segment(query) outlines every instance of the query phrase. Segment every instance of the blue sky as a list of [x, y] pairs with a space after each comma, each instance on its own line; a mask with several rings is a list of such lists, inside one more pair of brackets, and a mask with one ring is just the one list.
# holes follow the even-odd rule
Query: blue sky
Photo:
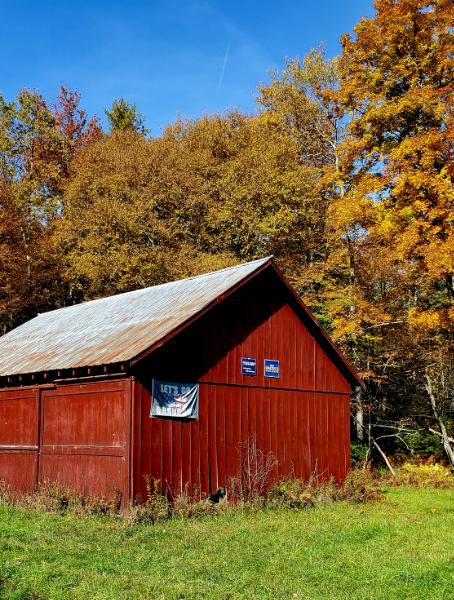
[[2, 3], [2, 18], [0, 22], [0, 92], [11, 101], [22, 87], [37, 89], [49, 100], [55, 99], [61, 83], [82, 93], [82, 105], [91, 113], [104, 118], [104, 108], [111, 106], [113, 99], [121, 97], [136, 103], [153, 135], [158, 135], [164, 126], [178, 116], [191, 117], [235, 107], [245, 111], [254, 110], [254, 96], [258, 84], [267, 80], [269, 71], [282, 65], [286, 57], [303, 56], [307, 51], [324, 41], [329, 56], [339, 53], [339, 35], [351, 30], [360, 17], [373, 15], [372, 0], [262, 1], [160, 1], [80, 0], [76, 2], [41, 0]]

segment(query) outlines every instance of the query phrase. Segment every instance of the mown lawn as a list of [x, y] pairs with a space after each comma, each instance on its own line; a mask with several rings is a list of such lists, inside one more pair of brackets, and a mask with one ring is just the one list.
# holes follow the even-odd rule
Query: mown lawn
[[454, 490], [420, 490], [399, 488], [388, 491], [385, 503], [358, 505], [339, 503], [300, 512], [277, 510], [250, 514], [234, 513], [188, 521], [176, 520], [156, 525], [142, 525], [128, 528], [113, 519], [91, 518], [82, 519], [0, 506], [0, 599], [97, 599], [194, 598], [232, 599], [236, 598], [301, 599], [387, 599], [454, 599]]

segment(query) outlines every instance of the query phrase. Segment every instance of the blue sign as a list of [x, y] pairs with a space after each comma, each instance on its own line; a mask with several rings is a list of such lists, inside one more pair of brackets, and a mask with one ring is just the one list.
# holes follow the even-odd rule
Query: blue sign
[[264, 362], [264, 373], [265, 377], [274, 378], [279, 378], [280, 376], [280, 364], [279, 360], [265, 359]]
[[241, 369], [242, 375], [247, 376], [255, 376], [257, 372], [257, 370], [256, 359], [251, 357], [242, 357], [241, 360]]

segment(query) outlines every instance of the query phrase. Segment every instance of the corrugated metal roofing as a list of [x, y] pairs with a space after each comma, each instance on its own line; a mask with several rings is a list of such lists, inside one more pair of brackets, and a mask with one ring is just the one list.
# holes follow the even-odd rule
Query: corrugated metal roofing
[[268, 257], [241, 265], [178, 281], [91, 301], [41, 314], [0, 338], [0, 376], [23, 374], [124, 362], [132, 359], [152, 346], [207, 306], [217, 298], [270, 261]]

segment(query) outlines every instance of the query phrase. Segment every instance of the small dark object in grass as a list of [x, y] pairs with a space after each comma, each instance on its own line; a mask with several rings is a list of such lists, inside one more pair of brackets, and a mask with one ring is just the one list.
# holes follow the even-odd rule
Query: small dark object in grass
[[216, 504], [226, 497], [227, 493], [227, 491], [225, 487], [223, 487], [218, 489], [215, 493], [209, 496], [209, 500], [213, 503]]

